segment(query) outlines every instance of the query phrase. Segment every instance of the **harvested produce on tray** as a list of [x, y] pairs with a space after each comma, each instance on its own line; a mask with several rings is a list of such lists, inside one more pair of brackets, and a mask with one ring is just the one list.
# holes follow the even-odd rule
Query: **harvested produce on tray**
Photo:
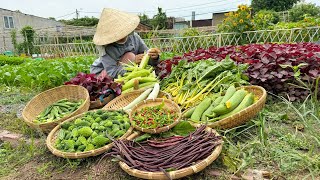
[[36, 123], [43, 123], [55, 121], [64, 117], [72, 113], [78, 109], [84, 101], [83, 100], [77, 101], [70, 101], [66, 99], [62, 99], [50, 105], [43, 111], [38, 115], [34, 121]]
[[134, 111], [133, 118], [133, 123], [138, 126], [142, 128], [154, 129], [157, 128], [163, 127], [171, 124], [176, 120], [179, 118], [178, 114], [173, 111], [168, 109], [169, 108], [164, 107], [164, 101], [163, 103], [157, 106], [147, 107], [142, 108], [142, 109], [135, 112]]
[[176, 126], [175, 126], [171, 129], [169, 131], [163, 132], [159, 134], [150, 134], [146, 133], [134, 139], [133, 141], [137, 142], [141, 142], [146, 140], [150, 138], [154, 139], [155, 138], [165, 138], [175, 136], [187, 136], [191, 133], [195, 131], [196, 128], [191, 125], [188, 121], [182, 121], [178, 122]]
[[157, 83], [156, 82], [154, 86], [152, 90], [152, 88], [147, 89], [139, 96], [126, 106], [122, 109], [124, 110], [126, 110], [124, 111], [129, 110], [134, 107], [134, 106], [140, 102], [141, 102], [146, 99], [153, 99], [157, 98], [157, 97], [159, 93], [160, 87], [161, 86]]
[[130, 122], [128, 116], [125, 112], [121, 111], [110, 111], [98, 110], [96, 111], [88, 112], [82, 117], [78, 118], [71, 122], [67, 121], [62, 124], [56, 141], [55, 147], [60, 150], [66, 152], [82, 152], [91, 150], [99, 148], [106, 145], [112, 141], [107, 137], [119, 138], [125, 134], [130, 127]]
[[221, 144], [221, 137], [211, 132], [205, 131], [206, 126], [202, 125], [193, 132], [186, 136], [174, 136], [158, 139], [149, 139], [139, 143], [134, 141], [124, 140], [114, 140], [115, 145], [110, 153], [107, 153], [106, 156], [112, 156], [127, 164], [129, 167], [140, 170], [150, 172], [163, 172], [170, 178], [167, 172], [177, 170], [188, 167], [208, 157], [214, 151], [215, 147]]
[[244, 64], [237, 65], [228, 57], [220, 62], [211, 59], [189, 63], [183, 60], [178, 63], [178, 65], [174, 66], [170, 75], [162, 80], [161, 85], [162, 90], [169, 93], [173, 96], [173, 100], [183, 108], [181, 109], [186, 109], [200, 103], [203, 99], [211, 94], [218, 93], [225, 90], [232, 85], [243, 85], [248, 84], [247, 77], [243, 74], [247, 69], [248, 65]]
[[100, 99], [101, 101], [106, 97], [113, 93], [117, 96], [121, 94], [121, 84], [114, 82], [111, 77], [108, 76], [104, 77], [98, 77], [97, 78], [95, 74], [92, 74], [78, 73], [76, 77], [72, 78], [70, 81], [63, 83], [66, 85], [70, 85], [70, 84], [83, 86], [84, 87], [88, 90], [90, 97], [90, 101], [95, 101]]
[[[319, 65], [320, 67], [320, 58], [318, 54], [320, 51], [320, 44], [307, 42], [302, 42], [300, 43], [276, 43], [254, 44], [249, 44], [237, 46], [228, 46], [216, 47], [212, 46], [207, 49], [200, 48], [196, 50], [185, 53], [181, 56], [176, 56], [171, 59], [161, 61], [158, 65], [156, 71], [160, 79], [169, 76], [172, 71], [173, 73], [173, 65], [177, 65], [181, 60], [185, 60], [189, 62], [192, 62], [204, 60], [211, 58], [220, 61], [228, 56], [239, 64], [249, 63], [249, 67], [246, 73], [248, 75], [250, 83], [264, 87], [269, 92], [279, 95], [283, 93], [289, 96], [292, 101], [300, 99], [304, 99], [310, 94], [309, 90], [291, 84], [291, 82], [295, 82], [296, 78], [296, 68], [298, 65], [299, 79], [308, 84], [316, 79], [320, 74]], [[305, 64], [302, 67], [301, 64]]]
[[154, 71], [152, 67], [148, 68], [147, 66], [149, 61], [150, 56], [149, 58], [148, 54], [145, 54], [141, 61], [140, 65], [134, 64], [136, 63], [127, 64], [123, 64], [124, 68], [127, 72], [123, 75], [123, 77], [119, 76], [115, 81], [123, 84], [122, 88], [123, 94], [130, 92], [136, 89], [147, 88], [152, 88], [158, 81], [158, 80]]
[[243, 89], [236, 90], [235, 86], [230, 86], [227, 90], [224, 96], [220, 96], [215, 98], [214, 100], [210, 97], [205, 98], [200, 104], [195, 107], [188, 110], [183, 116], [190, 119], [195, 122], [212, 122], [217, 121], [235, 114], [248, 107], [254, 103], [254, 94], [247, 91]]

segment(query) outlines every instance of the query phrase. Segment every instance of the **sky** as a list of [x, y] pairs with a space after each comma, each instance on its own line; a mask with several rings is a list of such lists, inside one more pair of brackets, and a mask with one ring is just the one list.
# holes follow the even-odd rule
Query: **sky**
[[[191, 19], [192, 10], [196, 12], [196, 19], [210, 19], [211, 17], [210, 13], [215, 12], [222, 12], [236, 10], [239, 4], [250, 4], [251, 0], [178, 0], [103, 0], [39, 0], [3, 0], [0, 4], [0, 8], [12, 10], [20, 10], [21, 12], [47, 18], [49, 17], [53, 17], [57, 19], [71, 19], [76, 17], [76, 8], [79, 12], [79, 17], [90, 16], [99, 17], [103, 8], [113, 8], [134, 13], [145, 13], [151, 18], [157, 11], [157, 7], [162, 7], [167, 14], [167, 16], [183, 17], [187, 20]], [[306, 0], [304, 1], [314, 3], [320, 6], [320, 0]]]

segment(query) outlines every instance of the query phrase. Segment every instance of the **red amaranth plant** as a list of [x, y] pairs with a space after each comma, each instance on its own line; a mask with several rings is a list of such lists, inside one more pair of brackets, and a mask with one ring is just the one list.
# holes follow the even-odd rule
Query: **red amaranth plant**
[[291, 67], [304, 63], [308, 64], [300, 67], [299, 78], [306, 83], [310, 83], [320, 76], [320, 45], [312, 43], [298, 43], [296, 44], [252, 44], [240, 46], [211, 47], [207, 49], [198, 49], [198, 50], [186, 53], [181, 57], [175, 57], [172, 59], [163, 61], [158, 65], [157, 72], [161, 79], [167, 76], [171, 73], [172, 64], [173, 65], [177, 64], [181, 59], [185, 59], [191, 62], [211, 58], [215, 59], [219, 61], [223, 59], [229, 54], [231, 59], [232, 59], [238, 63], [248, 63], [250, 65], [246, 73], [249, 77], [251, 84], [259, 85], [264, 87], [270, 92], [277, 94], [282, 93], [287, 93], [292, 99], [299, 98], [304, 98], [309, 92], [291, 85], [296, 83], [296, 75], [292, 68], [287, 67], [285, 68], [281, 65], [288, 65]]
[[118, 83], [114, 82], [112, 78], [108, 76], [102, 77], [97, 78], [95, 74], [92, 74], [78, 73], [76, 77], [72, 78], [70, 81], [66, 82], [65, 81], [65, 85], [73, 84], [74, 85], [79, 85], [85, 87], [88, 91], [90, 96], [90, 100], [93, 101], [97, 100], [97, 99], [106, 97], [110, 94], [113, 93], [117, 96], [121, 94], [121, 89], [122, 85]]

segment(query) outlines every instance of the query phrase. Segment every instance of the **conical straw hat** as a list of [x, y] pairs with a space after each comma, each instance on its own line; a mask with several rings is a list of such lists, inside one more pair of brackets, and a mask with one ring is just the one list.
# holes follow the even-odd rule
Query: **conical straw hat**
[[105, 45], [110, 44], [119, 40], [130, 34], [138, 25], [140, 21], [139, 17], [135, 14], [131, 14], [117, 10], [108, 8], [105, 8], [102, 13], [99, 22], [97, 26], [96, 32], [94, 36], [93, 41], [96, 45]]

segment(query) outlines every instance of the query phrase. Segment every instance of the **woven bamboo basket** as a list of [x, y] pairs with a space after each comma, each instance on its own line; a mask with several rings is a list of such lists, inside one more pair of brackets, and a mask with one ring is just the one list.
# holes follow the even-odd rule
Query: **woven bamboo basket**
[[[81, 86], [73, 85], [64, 85], [54, 88], [50, 89], [39, 94], [29, 101], [23, 110], [22, 115], [25, 122], [32, 128], [39, 129], [44, 132], [49, 132], [56, 126], [60, 123], [69, 118], [82, 113], [88, 111], [90, 104], [90, 98], [87, 89]], [[33, 122], [40, 113], [45, 110], [45, 108], [54, 103], [65, 98], [72, 100], [84, 100], [83, 104], [74, 112], [56, 121], [43, 123], [38, 124]]]
[[90, 101], [90, 105], [89, 109], [91, 110], [96, 109], [98, 109], [104, 106], [111, 101], [116, 97], [115, 94], [110, 94], [108, 97], [104, 98], [103, 97], [103, 101], [102, 103], [99, 99], [95, 101]]
[[[265, 104], [266, 100], [267, 94], [266, 90], [262, 87], [258, 86], [244, 86], [242, 87], [238, 87], [237, 89], [243, 88], [248, 91], [253, 93], [258, 100], [253, 104], [245, 109], [233, 115], [228, 117], [212, 123], [209, 123], [206, 125], [212, 128], [229, 129], [235, 127], [236, 127], [245, 123], [255, 116], [259, 111], [261, 111]], [[184, 113], [188, 110], [186, 110], [182, 113]]]
[[158, 98], [154, 99], [144, 100], [145, 101], [138, 103], [135, 107], [134, 106], [130, 112], [130, 121], [133, 121], [133, 117], [132, 115], [137, 111], [141, 110], [142, 108], [156, 106], [162, 104], [164, 101], [164, 107], [168, 108], [169, 110], [173, 110], [174, 112], [178, 114], [178, 118], [172, 123], [166, 126], [154, 129], [152, 129], [142, 128], [136, 125], [134, 127], [135, 129], [143, 132], [152, 134], [156, 134], [167, 131], [174, 127], [180, 121], [181, 117], [181, 110], [178, 105], [174, 102], [167, 99]]
[[[197, 162], [193, 165], [192, 166], [177, 170], [168, 172], [169, 176], [173, 179], [177, 179], [197, 173], [201, 171], [211, 164], [220, 154], [222, 150], [223, 142], [223, 140], [220, 145], [216, 146], [211, 155], [201, 161]], [[163, 172], [149, 172], [143, 171], [136, 169], [131, 168], [125, 163], [120, 161], [119, 164], [122, 169], [130, 175], [133, 176], [140, 178], [147, 179], [169, 179], [165, 176]], [[129, 139], [133, 139], [141, 134], [137, 133], [133, 133], [129, 138]], [[208, 127], [205, 130], [209, 132], [210, 131], [218, 135], [218, 134], [215, 130]], [[201, 125], [199, 124], [192, 124], [193, 126], [198, 127]]]
[[[114, 143], [111, 143], [99, 148], [93, 150], [82, 152], [74, 152], [76, 153], [68, 152], [64, 152], [59, 150], [55, 148], [55, 143], [62, 123], [61, 123], [52, 130], [49, 134], [46, 140], [46, 144], [48, 148], [54, 155], [65, 158], [74, 159], [85, 158], [99, 155], [111, 149], [112, 148]], [[118, 139], [124, 139], [128, 137], [132, 132], [133, 131], [133, 127], [130, 127], [126, 133], [121, 137]], [[68, 122], [76, 120], [76, 119], [81, 117], [86, 113], [82, 113], [67, 120], [64, 122]], [[97, 110], [93, 110], [91, 111], [95, 111]]]
[[[111, 101], [105, 106], [101, 109], [115, 109], [113, 110], [121, 109], [126, 106], [139, 96], [145, 91], [143, 90], [138, 90], [134, 91], [121, 95], [117, 97]], [[158, 95], [158, 98], [162, 98], [171, 99], [171, 95], [168, 94], [168, 93], [161, 91], [160, 91]]]

